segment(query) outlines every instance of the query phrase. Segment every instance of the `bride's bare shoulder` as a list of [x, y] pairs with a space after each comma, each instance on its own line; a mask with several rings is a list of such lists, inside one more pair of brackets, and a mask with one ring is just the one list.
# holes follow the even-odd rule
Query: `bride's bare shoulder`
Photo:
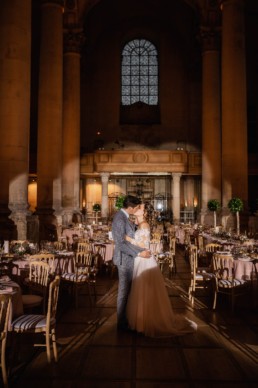
[[140, 229], [150, 229], [150, 228], [149, 224], [145, 221], [144, 221], [140, 223], [139, 226]]

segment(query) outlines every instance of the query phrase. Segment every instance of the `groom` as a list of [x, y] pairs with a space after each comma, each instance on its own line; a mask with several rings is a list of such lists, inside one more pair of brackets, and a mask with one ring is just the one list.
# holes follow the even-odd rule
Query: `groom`
[[134, 238], [135, 228], [135, 224], [129, 220], [129, 216], [134, 214], [139, 209], [141, 202], [141, 200], [135, 196], [127, 195], [124, 200], [122, 209], [115, 214], [112, 224], [112, 235], [114, 240], [115, 246], [113, 260], [114, 264], [117, 266], [119, 279], [117, 303], [117, 330], [127, 330], [128, 328], [126, 316], [126, 307], [128, 296], [130, 291], [133, 274], [134, 259], [137, 255], [146, 258], [150, 257], [151, 255], [150, 251], [144, 249], [136, 246], [125, 240], [125, 235]]

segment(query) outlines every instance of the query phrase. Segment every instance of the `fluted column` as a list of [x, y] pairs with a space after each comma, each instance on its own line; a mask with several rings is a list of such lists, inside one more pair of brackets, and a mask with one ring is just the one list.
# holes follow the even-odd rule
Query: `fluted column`
[[64, 64], [63, 95], [63, 159], [62, 182], [62, 197], [63, 217], [68, 223], [72, 222], [73, 213], [80, 213], [80, 205], [79, 201], [80, 197], [80, 51], [83, 40], [83, 36], [80, 30], [79, 30], [65, 31], [64, 38]]
[[174, 223], [179, 223], [180, 221], [180, 179], [182, 174], [178, 173], [172, 173], [173, 182], [172, 187], [172, 192], [173, 202], [172, 206], [173, 214], [173, 219]]
[[248, 169], [247, 146], [247, 123], [246, 78], [245, 27], [244, 0], [224, 0], [222, 3], [222, 177], [223, 199], [223, 205], [226, 209], [229, 200], [233, 197], [241, 197], [246, 207], [248, 198]]
[[61, 174], [62, 152], [62, 103], [63, 91], [62, 87], [63, 73], [63, 32], [62, 28], [63, 0], [42, 0], [41, 15], [41, 34], [40, 57], [39, 84], [38, 115], [38, 161], [37, 159], [38, 175], [37, 212], [40, 216], [41, 238], [49, 238], [43, 232], [50, 229], [48, 224], [53, 224], [60, 223], [61, 207]]
[[214, 26], [209, 27], [201, 30], [202, 48], [203, 48], [202, 59], [202, 191], [201, 214], [201, 222], [205, 224], [213, 222], [209, 211], [207, 211], [207, 204], [210, 199], [218, 199], [221, 203], [221, 118], [220, 79], [220, 35], [218, 31], [214, 30]]
[[108, 203], [108, 183], [110, 174], [108, 173], [101, 173], [102, 191], [102, 198], [101, 205], [102, 211], [101, 209], [102, 218], [106, 220], [107, 219], [109, 214]]
[[[1, 239], [9, 239], [13, 238], [26, 239], [27, 235], [28, 195], [28, 168], [30, 113], [30, 74], [31, 52], [31, 0], [25, 0], [21, 1], [13, 0], [2, 0], [0, 8], [0, 140], [0, 173], [1, 179], [0, 202], [0, 229]], [[13, 222], [8, 218], [9, 214]]]

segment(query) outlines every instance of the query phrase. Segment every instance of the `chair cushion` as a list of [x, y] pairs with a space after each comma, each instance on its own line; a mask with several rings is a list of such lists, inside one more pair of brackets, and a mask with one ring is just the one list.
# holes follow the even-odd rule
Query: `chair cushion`
[[25, 294], [23, 295], [22, 296], [22, 301], [24, 306], [27, 307], [29, 306], [32, 307], [40, 305], [42, 303], [43, 297], [38, 295]]
[[88, 279], [88, 275], [83, 274], [79, 274], [79, 275], [75, 273], [63, 273], [61, 276], [62, 279], [69, 281], [78, 283], [87, 281]]
[[[46, 327], [46, 316], [42, 315], [30, 314], [24, 314], [26, 315], [22, 315], [16, 319], [12, 322], [12, 329], [19, 332], [30, 330], [43, 329]], [[51, 325], [55, 325], [55, 319], [51, 318]]]
[[248, 283], [244, 280], [240, 279], [233, 279], [232, 281], [225, 279], [220, 279], [218, 282], [218, 286], [222, 288], [230, 288], [235, 287], [242, 286]]

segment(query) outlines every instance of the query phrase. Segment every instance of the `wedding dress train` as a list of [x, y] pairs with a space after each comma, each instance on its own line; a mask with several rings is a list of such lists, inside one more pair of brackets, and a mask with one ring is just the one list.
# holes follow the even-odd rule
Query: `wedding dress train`
[[[182, 335], [196, 331], [197, 324], [183, 316], [174, 313], [170, 301], [164, 282], [164, 278], [154, 257], [148, 259], [137, 256], [134, 262], [134, 268], [132, 285], [127, 305], [127, 316], [129, 327], [138, 332], [150, 337], [165, 337]], [[142, 229], [138, 229], [135, 234], [135, 243], [144, 243], [145, 247], [149, 249], [150, 241], [150, 230], [146, 228]]]

